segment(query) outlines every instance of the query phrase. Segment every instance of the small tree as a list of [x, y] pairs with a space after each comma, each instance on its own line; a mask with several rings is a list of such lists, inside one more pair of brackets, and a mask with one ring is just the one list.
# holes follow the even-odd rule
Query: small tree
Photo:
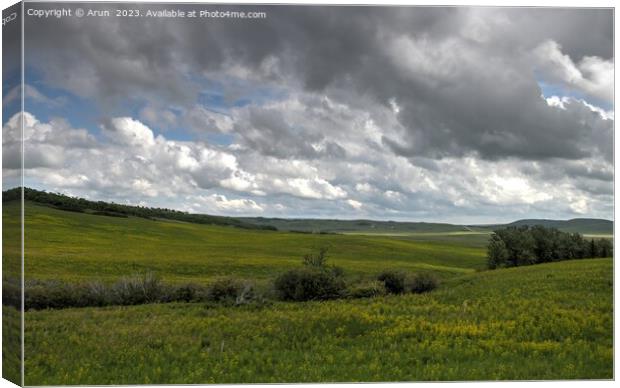
[[391, 271], [384, 271], [378, 276], [377, 280], [383, 282], [387, 292], [393, 294], [402, 294], [405, 290], [405, 274], [401, 272]]
[[314, 254], [310, 253], [303, 256], [303, 265], [311, 267], [320, 268], [326, 267], [328, 247], [321, 247], [318, 253]]
[[509, 253], [504, 242], [498, 234], [494, 233], [491, 237], [488, 247], [487, 256], [487, 265], [489, 269], [494, 269], [506, 266], [508, 261]]
[[301, 301], [334, 299], [343, 296], [346, 289], [344, 280], [335, 276], [330, 272], [310, 267], [305, 267], [287, 271], [276, 278], [274, 282], [274, 287], [281, 300]]
[[439, 283], [436, 277], [431, 274], [427, 273], [419, 273], [412, 278], [409, 289], [413, 293], [422, 293], [429, 292], [437, 288]]
[[243, 288], [243, 284], [239, 281], [235, 279], [229, 278], [222, 278], [215, 281], [209, 285], [206, 291], [206, 300], [213, 302], [234, 302]]

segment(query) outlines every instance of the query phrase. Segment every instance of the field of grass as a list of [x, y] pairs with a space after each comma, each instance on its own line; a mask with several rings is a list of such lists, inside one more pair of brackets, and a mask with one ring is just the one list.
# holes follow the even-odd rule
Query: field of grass
[[[302, 256], [323, 246], [329, 247], [329, 263], [343, 268], [350, 275], [373, 276], [385, 268], [393, 268], [411, 271], [431, 271], [443, 278], [474, 271], [485, 266], [485, 248], [477, 246], [458, 246], [437, 241], [413, 241], [409, 239], [397, 239], [386, 236], [360, 236], [329, 234], [311, 234], [237, 229], [232, 227], [212, 226], [170, 221], [155, 221], [139, 218], [125, 218], [101, 216], [63, 211], [27, 202], [25, 208], [25, 267], [26, 279], [54, 279], [72, 281], [97, 279], [110, 281], [136, 272], [153, 271], [169, 282], [206, 281], [215, 277], [230, 275], [243, 278], [266, 279], [299, 265]], [[18, 202], [6, 202], [4, 208], [8, 222], [17, 222]]]
[[18, 385], [21, 385], [21, 360], [22, 356], [21, 339], [21, 316], [18, 310], [10, 306], [2, 306], [2, 377]]
[[[21, 316], [18, 311], [12, 307], [7, 306], [3, 306], [2, 313], [2, 377], [16, 384], [21, 384]], [[19, 222], [19, 207], [10, 214], [3, 212], [2, 223], [2, 249], [3, 247], [2, 268], [4, 277], [13, 279], [19, 282], [21, 274], [21, 228]], [[6, 288], [3, 287], [5, 292], [2, 297], [6, 298]]]
[[434, 233], [430, 232], [414, 233], [409, 233], [405, 232], [399, 233], [379, 233], [357, 232], [346, 232], [342, 234], [353, 235], [382, 236], [405, 240], [423, 242], [440, 243], [444, 246], [455, 246], [459, 248], [466, 247], [470, 247], [486, 249], [492, 231], [460, 231], [458, 232], [440, 232]]
[[447, 281], [431, 294], [392, 296], [367, 299], [296, 303], [279, 302], [265, 307], [233, 307], [207, 308], [200, 304], [174, 304], [36, 311], [26, 313], [26, 385], [173, 383], [308, 382], [313, 381], [383, 381], [533, 379], [612, 379], [613, 373], [612, 259], [589, 259], [466, 274]]
[[[371, 278], [384, 269], [399, 269], [411, 272], [431, 271], [443, 280], [433, 293], [383, 296], [372, 298], [306, 302], [279, 302], [233, 306], [199, 303], [175, 303], [28, 311], [25, 316], [25, 384], [34, 385], [173, 383], [218, 383], [386, 381], [613, 378], [613, 261], [609, 259], [586, 259], [484, 272], [487, 234], [472, 232], [410, 233], [399, 235], [312, 234], [251, 230], [168, 221], [101, 216], [63, 211], [31, 203], [26, 203], [26, 279], [56, 279], [71, 282], [90, 280], [113, 281], [136, 272], [153, 271], [166, 281], [207, 283], [224, 274], [266, 283], [287, 269], [300, 267], [302, 255], [328, 245], [330, 263], [343, 268], [347, 277]], [[18, 202], [4, 203], [4, 239], [15, 237]], [[20, 252], [8, 245], [4, 254], [13, 257]]]

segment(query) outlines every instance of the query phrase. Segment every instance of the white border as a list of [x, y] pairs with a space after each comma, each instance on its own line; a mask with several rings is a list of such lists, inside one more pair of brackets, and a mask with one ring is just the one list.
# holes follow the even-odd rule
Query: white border
[[[314, 0], [310, 1], [288, 0], [281, 1], [257, 0], [245, 0], [219, 1], [207, 0], [199, 3], [232, 4], [301, 4], [332, 5], [336, 4], [347, 5], [417, 5], [440, 6], [485, 6], [518, 7], [591, 7], [613, 8], [615, 26], [616, 11], [614, 2], [609, 0], [525, 0], [518, 1], [512, 0], [499, 1], [487, 0], [479, 0], [469, 1], [465, 0], [433, 1], [389, 0], [384, 2], [364, 0]], [[589, 388], [615, 385], [615, 381], [576, 381], [516, 382], [473, 382], [427, 383], [393, 383], [363, 384], [386, 388], [396, 385], [406, 387], [434, 387], [440, 384], [447, 384], [465, 387], [476, 387], [480, 385], [484, 387], [548, 387], [560, 384], [565, 387], [583, 387], [586, 383]], [[614, 372], [616, 367], [615, 350], [618, 345], [619, 332], [615, 303], [620, 292], [618, 287], [614, 287]], [[183, 1], [175, 0], [151, 0], [147, 1], [135, 0], [127, 3], [183, 3]], [[283, 387], [323, 387], [327, 384], [279, 384]], [[616, 212], [618, 208], [616, 194], [619, 183], [614, 180], [614, 220], [618, 219]], [[0, 8], [4, 9], [17, 2], [12, 0], [0, 0]], [[0, 378], [0, 388], [16, 387], [15, 385]], [[349, 387], [353, 384], [329, 384], [328, 387], [341, 388]], [[617, 52], [618, 44], [617, 33], [614, 27], [614, 53]], [[620, 140], [614, 135], [614, 167], [615, 165], [615, 151], [618, 147]], [[618, 284], [618, 272], [614, 265], [614, 285]], [[257, 388], [270, 388], [274, 385], [250, 385]], [[223, 388], [238, 387], [240, 385], [216, 385]], [[61, 2], [69, 3], [73, 2], [80, 3], [84, 1], [65, 0]], [[189, 385], [189, 387], [212, 387], [208, 385]], [[614, 246], [618, 247], [614, 232]], [[23, 249], [23, 227], [22, 229], [22, 253]], [[615, 78], [614, 87], [616, 88], [618, 82]], [[22, 96], [22, 111], [24, 106], [23, 95]], [[22, 87], [24, 82], [22, 69]], [[23, 39], [22, 41], [22, 58], [23, 56]], [[158, 387], [152, 384], [147, 387]], [[23, 208], [22, 210], [22, 226], [23, 224]], [[3, 36], [0, 31], [0, 41]], [[23, 255], [22, 257], [22, 272], [23, 270]], [[22, 315], [22, 330], [24, 324]], [[22, 336], [22, 351], [23, 349], [23, 334]], [[23, 182], [23, 168], [22, 170], [22, 184]], [[0, 62], [0, 74], [2, 66]], [[2, 228], [0, 222], [0, 234]], [[2, 361], [0, 356], [0, 367]]]

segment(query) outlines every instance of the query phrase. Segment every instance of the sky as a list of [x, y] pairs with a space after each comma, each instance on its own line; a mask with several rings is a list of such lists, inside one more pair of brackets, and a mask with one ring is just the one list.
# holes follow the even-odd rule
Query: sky
[[[193, 19], [92, 17], [74, 18], [25, 18], [25, 141], [25, 186], [98, 200], [172, 208], [192, 212], [236, 216], [288, 217], [430, 221], [472, 224], [506, 222], [524, 218], [565, 219], [587, 217], [613, 219], [613, 13], [606, 9], [439, 7], [208, 6], [172, 4], [166, 8], [265, 11], [265, 19]], [[19, 172], [20, 113], [3, 119], [3, 189], [14, 185]], [[19, 90], [3, 87], [3, 108], [19, 101]], [[128, 8], [159, 11], [167, 6], [142, 4]], [[86, 4], [89, 9], [114, 9], [122, 5]], [[44, 4], [30, 3], [39, 10], [52, 7]]]

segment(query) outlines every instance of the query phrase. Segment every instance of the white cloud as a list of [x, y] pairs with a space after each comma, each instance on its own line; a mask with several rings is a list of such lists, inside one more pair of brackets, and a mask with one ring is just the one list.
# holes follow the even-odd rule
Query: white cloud
[[614, 120], [615, 115], [613, 110], [609, 110], [607, 111], [597, 106], [591, 104], [583, 100], [580, 101], [586, 106], [593, 112], [598, 113], [603, 120]]
[[18, 113], [9, 119], [3, 128], [3, 168], [15, 169], [20, 167], [22, 142], [21, 121], [22, 117], [24, 122], [23, 135], [25, 157], [24, 162], [26, 168], [60, 168], [67, 159], [67, 154], [63, 151], [67, 147], [78, 149], [83, 149], [94, 147], [96, 143], [95, 138], [83, 129], [74, 129], [69, 127], [65, 121], [56, 119], [48, 123], [42, 123], [26, 111], [23, 115]]
[[[593, 155], [576, 160], [553, 159], [532, 161], [510, 158], [495, 160], [482, 159], [474, 153], [437, 159], [421, 156], [401, 157], [383, 142], [385, 135], [397, 135], [403, 130], [392, 105], [373, 104], [362, 96], [345, 102], [335, 97], [292, 92], [287, 98], [269, 102], [257, 108], [263, 116], [256, 117], [248, 107], [231, 108], [229, 134], [235, 140], [231, 146], [219, 146], [203, 141], [175, 141], [166, 138], [166, 134], [155, 135], [149, 126], [132, 117], [118, 117], [105, 121], [101, 129], [105, 136], [98, 140], [86, 130], [72, 128], [66, 121], [56, 119], [43, 124], [30, 114], [25, 114], [31, 163], [26, 174], [46, 189], [68, 192], [93, 198], [171, 207], [199, 212], [236, 215], [354, 217], [362, 210], [365, 217], [446, 221], [466, 219], [468, 223], [498, 219], [497, 208], [506, 209], [507, 220], [536, 214], [553, 218], [583, 215], [609, 217], [609, 195], [611, 161], [604, 159], [609, 152], [588, 148], [610, 136], [609, 130], [591, 119], [596, 116], [614, 120], [597, 107], [571, 97], [552, 96], [545, 99], [547, 104], [588, 123], [586, 137], [597, 141], [584, 141], [584, 150]], [[18, 144], [17, 120], [14, 116], [4, 128], [5, 157], [10, 156], [11, 144]], [[282, 126], [273, 131], [258, 129], [257, 124]], [[298, 143], [308, 140], [310, 152]], [[274, 153], [272, 147], [284, 149]]]
[[[244, 156], [244, 150], [233, 151], [211, 146], [205, 143], [171, 141], [160, 135], [155, 137], [152, 130], [141, 122], [129, 117], [111, 118], [101, 129], [109, 140], [97, 143], [92, 135], [85, 130], [71, 128], [62, 119], [41, 124], [33, 115], [26, 113], [24, 117], [27, 160], [27, 175], [39, 180], [42, 184], [61, 191], [65, 188], [82, 188], [84, 193], [117, 192], [122, 196], [141, 198], [161, 196], [173, 197], [184, 192], [188, 193], [196, 190], [232, 192], [250, 196], [264, 196], [268, 194], [284, 194], [302, 198], [331, 200], [347, 197], [346, 191], [330, 182], [319, 174], [317, 169], [301, 161], [275, 168], [270, 172], [261, 168], [261, 164], [253, 166], [256, 172], [244, 170], [239, 163], [239, 158]], [[12, 165], [12, 161], [19, 160], [20, 134], [19, 116], [15, 116], [8, 121], [3, 130], [5, 168], [19, 168], [19, 163]], [[240, 210], [256, 211], [263, 208], [253, 200], [217, 198], [217, 210]]]
[[363, 193], [371, 193], [376, 191], [376, 190], [373, 186], [366, 182], [362, 183], [359, 183], [355, 184], [355, 188], [358, 192]]
[[305, 198], [316, 199], [335, 199], [344, 198], [348, 195], [343, 189], [334, 186], [324, 179], [318, 178], [309, 179], [307, 178], [291, 178], [283, 179], [275, 178], [272, 183], [272, 187], [278, 191]]
[[[42, 187], [100, 198], [235, 214], [264, 210], [261, 214], [327, 216], [366, 215], [377, 218], [396, 217], [437, 221], [458, 217], [469, 219], [527, 216], [563, 217], [578, 214], [609, 217], [611, 205], [613, 111], [606, 111], [612, 99], [613, 61], [613, 15], [606, 10], [569, 10], [474, 8], [418, 9], [414, 7], [369, 14], [355, 13], [336, 24], [318, 8], [309, 13], [286, 13], [268, 34], [256, 34], [251, 29], [231, 30], [210, 23], [199, 32], [178, 23], [140, 21], [120, 28], [118, 19], [97, 19], [87, 26], [67, 22], [51, 34], [47, 24], [37, 24], [28, 53], [39, 56], [41, 83], [77, 94], [108, 118], [97, 136], [57, 119], [42, 122], [27, 116], [27, 176]], [[19, 168], [19, 134], [10, 120], [4, 133], [4, 168]], [[122, 39], [124, 35], [137, 36], [146, 28], [170, 49], [166, 53], [142, 39]], [[169, 129], [183, 129], [197, 141], [173, 141]], [[537, 97], [542, 81], [558, 88], [557, 96]], [[51, 103], [34, 88], [25, 89], [32, 101]], [[213, 111], [204, 93], [211, 93], [223, 102]], [[122, 117], [134, 107], [143, 108], [135, 117]], [[84, 46], [99, 41], [98, 50]]]
[[553, 96], [546, 98], [543, 96], [549, 106], [555, 107], [559, 108], [563, 110], [567, 110], [565, 104], [569, 102], [570, 101], [570, 97], [565, 96], [561, 97], [554, 95]]
[[158, 107], [151, 105], [146, 105], [139, 113], [140, 119], [147, 123], [158, 127], [163, 129], [167, 129], [178, 125], [177, 116], [172, 110]]
[[363, 205], [361, 202], [352, 199], [348, 199], [347, 202], [351, 207], [357, 210], [361, 209]]
[[546, 201], [554, 198], [545, 190], [536, 189], [525, 177], [502, 176], [494, 175], [488, 179], [488, 184], [487, 188], [484, 192], [488, 199], [498, 204], [512, 204], [516, 203], [531, 204]]
[[404, 197], [404, 195], [398, 192], [390, 190], [388, 190], [384, 192], [384, 196], [388, 199], [392, 201], [399, 202], [403, 201]]
[[54, 172], [50, 172], [46, 177], [46, 182], [57, 187], [61, 187], [66, 190], [70, 190], [74, 188], [78, 188], [82, 187], [88, 183], [89, 179], [87, 176], [81, 175], [69, 175], [61, 174]]
[[129, 117], [119, 117], [110, 120], [110, 125], [103, 126], [105, 133], [114, 141], [123, 144], [129, 145], [133, 147], [149, 148], [155, 144], [155, 139], [152, 130], [140, 122]]
[[214, 111], [198, 105], [195, 105], [184, 113], [183, 118], [183, 123], [197, 133], [207, 133], [212, 132], [229, 133], [233, 128], [233, 121], [230, 116], [224, 113]]
[[586, 214], [589, 208], [588, 207], [588, 203], [586, 199], [584, 198], [578, 198], [570, 202], [570, 208], [575, 212], [579, 214]]
[[13, 102], [21, 100], [22, 92], [23, 90], [24, 99], [29, 101], [27, 102], [33, 102], [46, 105], [50, 107], [57, 107], [63, 105], [66, 101], [62, 98], [50, 98], [46, 96], [42, 93], [35, 87], [26, 83], [22, 89], [21, 85], [15, 87], [8, 92], [2, 99], [2, 105], [5, 106]]
[[132, 181], [132, 188], [137, 191], [141, 193], [141, 194], [149, 197], [153, 197], [157, 195], [157, 191], [153, 188], [153, 184], [147, 180], [141, 178], [137, 178]]
[[543, 96], [542, 97], [546, 101], [549, 106], [555, 107], [566, 111], [568, 106], [572, 103], [582, 104], [587, 107], [591, 111], [597, 113], [601, 119], [614, 121], [614, 112], [605, 110], [602, 108], [589, 103], [582, 99], [577, 99], [572, 97], [566, 96], [561, 96], [554, 95], [547, 98]]
[[547, 40], [539, 45], [534, 51], [534, 59], [537, 66], [551, 82], [559, 82], [567, 86], [608, 102], [613, 102], [613, 88], [614, 64], [612, 60], [606, 60], [598, 57], [590, 56], [583, 57], [576, 63], [571, 59], [569, 55], [563, 53], [560, 45], [556, 42], [552, 40]]
[[194, 210], [206, 213], [216, 213], [218, 214], [223, 212], [228, 214], [233, 213], [239, 213], [243, 214], [252, 213], [261, 213], [265, 209], [253, 200], [247, 199], [230, 199], [223, 195], [214, 194], [209, 196], [201, 196], [195, 197]]

